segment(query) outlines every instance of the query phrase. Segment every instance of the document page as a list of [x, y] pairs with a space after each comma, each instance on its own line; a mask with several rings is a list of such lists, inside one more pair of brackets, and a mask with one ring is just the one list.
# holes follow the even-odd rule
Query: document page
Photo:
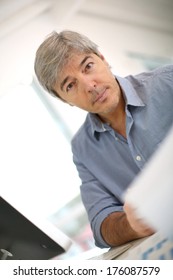
[[164, 140], [160, 145], [151, 159], [146, 165], [141, 173], [137, 177], [133, 182], [126, 193], [124, 198], [128, 202], [133, 206], [136, 211], [136, 213], [140, 218], [144, 218], [156, 231], [160, 231], [165, 236], [169, 239], [173, 241], [173, 126]]

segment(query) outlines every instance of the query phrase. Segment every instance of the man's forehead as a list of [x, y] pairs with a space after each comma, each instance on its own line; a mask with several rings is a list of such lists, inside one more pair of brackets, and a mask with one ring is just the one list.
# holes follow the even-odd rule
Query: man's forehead
[[64, 77], [64, 79], [66, 75], [69, 75], [69, 72], [74, 69], [78, 69], [78, 68], [82, 67], [82, 66], [89, 57], [92, 57], [92, 54], [88, 54], [84, 53], [82, 54], [75, 54], [71, 55], [71, 56], [64, 64], [61, 70], [60, 69], [59, 77], [62, 78]]
[[64, 71], [67, 67], [73, 65], [71, 64], [75, 65], [79, 64], [80, 66], [80, 64], [84, 58], [88, 56], [92, 56], [92, 54], [90, 53], [73, 53], [66, 62], [63, 68], [65, 69], [63, 69]]

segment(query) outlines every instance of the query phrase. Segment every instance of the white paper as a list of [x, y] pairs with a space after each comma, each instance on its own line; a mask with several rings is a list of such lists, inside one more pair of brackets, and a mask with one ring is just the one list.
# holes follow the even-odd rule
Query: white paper
[[125, 195], [125, 200], [135, 207], [137, 211], [137, 215], [142, 218], [143, 218], [158, 231], [161, 231], [164, 235], [173, 240], [173, 129], [172, 127], [167, 136], [151, 159], [143, 170], [130, 187]]

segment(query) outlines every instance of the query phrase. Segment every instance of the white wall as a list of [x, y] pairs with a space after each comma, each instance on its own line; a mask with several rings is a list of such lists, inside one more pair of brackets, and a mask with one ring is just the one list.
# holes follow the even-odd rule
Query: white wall
[[[173, 27], [171, 27], [170, 16], [173, 6], [169, 0], [163, 1], [159, 0], [159, 2], [155, 0], [149, 1], [136, 1], [143, 4], [137, 10], [135, 0], [127, 1], [103, 1], [93, 0], [77, 1], [78, 5], [74, 7], [68, 7], [68, 18], [64, 13], [61, 19], [58, 11], [64, 2], [71, 3], [74, 5], [75, 1], [53, 1], [54, 5], [53, 8], [49, 8], [51, 1], [34, 1], [38, 4], [31, 5], [14, 15], [6, 21], [0, 22], [0, 59], [1, 63], [0, 72], [0, 94], [4, 94], [7, 90], [17, 82], [21, 80], [25, 73], [32, 73], [33, 69], [33, 62], [36, 49], [46, 35], [54, 29], [59, 30], [63, 28], [73, 29], [86, 34], [99, 45], [105, 56], [117, 73], [124, 75], [131, 72], [135, 73], [143, 69], [139, 62], [126, 57], [126, 53], [130, 51], [153, 56], [157, 56], [165, 58], [173, 58]], [[164, 2], [166, 9], [161, 12], [161, 9]], [[8, 25], [6, 33], [3, 32]], [[39, 10], [44, 13], [39, 15]], [[115, 18], [111, 17], [115, 14]], [[102, 12], [105, 11], [105, 16]]]

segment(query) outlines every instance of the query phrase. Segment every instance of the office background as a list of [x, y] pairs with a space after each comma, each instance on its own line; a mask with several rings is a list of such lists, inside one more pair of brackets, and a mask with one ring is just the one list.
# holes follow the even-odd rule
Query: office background
[[0, 168], [3, 174], [0, 180], [1, 190], [14, 197], [14, 202], [26, 210], [49, 219], [76, 242], [70, 254], [76, 254], [94, 247], [91, 231], [87, 221], [86, 214], [80, 199], [79, 190], [80, 181], [75, 168], [72, 163], [72, 157], [70, 147], [70, 141], [74, 134], [85, 118], [86, 113], [62, 103], [45, 93], [33, 78], [33, 67], [35, 52], [40, 43], [44, 40], [45, 36], [53, 30], [71, 29], [85, 34], [96, 43], [116, 74], [123, 76], [153, 69], [158, 66], [173, 62], [173, 0], [56, 0], [0, 0], [0, 80], [1, 132], [3, 136], [0, 141], [0, 149], [1, 153]]

